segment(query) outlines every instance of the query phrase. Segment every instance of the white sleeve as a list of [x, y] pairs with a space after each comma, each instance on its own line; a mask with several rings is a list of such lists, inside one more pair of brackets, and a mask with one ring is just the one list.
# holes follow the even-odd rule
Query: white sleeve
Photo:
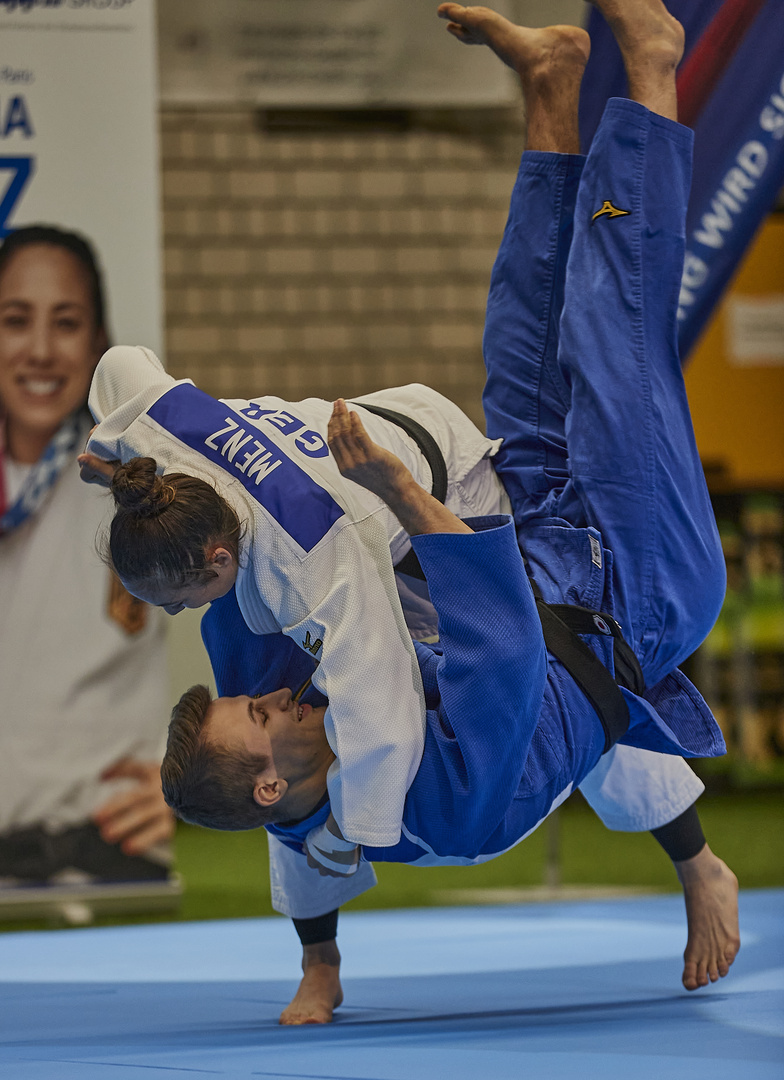
[[369, 518], [342, 529], [309, 571], [330, 584], [321, 601], [313, 606], [307, 618], [285, 630], [302, 648], [323, 641], [312, 684], [330, 700], [325, 717], [325, 732], [338, 761], [330, 769], [328, 784], [332, 812], [346, 840], [362, 845], [385, 848], [399, 842], [405, 796], [417, 771], [424, 748], [425, 712], [421, 675], [397, 593], [384, 530]]
[[100, 423], [138, 394], [147, 390], [153, 385], [168, 388], [176, 381], [166, 373], [158, 357], [150, 350], [140, 346], [114, 346], [104, 353], [96, 368], [91, 384], [88, 403], [96, 423]]
[[[177, 381], [166, 373], [160, 361], [152, 351], [139, 346], [114, 346], [101, 357], [93, 376], [88, 399], [89, 408], [97, 425], [88, 442], [88, 451], [107, 460], [127, 460], [145, 450], [136, 444], [139, 434], [138, 418], [161, 396], [173, 387]], [[129, 429], [133, 426], [136, 437], [129, 437]]]
[[285, 845], [272, 834], [268, 832], [269, 858], [272, 906], [276, 911], [293, 918], [314, 918], [332, 911], [376, 885], [376, 876], [371, 863], [361, 862], [357, 873], [350, 878], [335, 878], [322, 876], [315, 870], [308, 866], [306, 857]]
[[704, 790], [704, 785], [682, 758], [616, 743], [580, 784], [580, 791], [607, 828], [616, 831], [648, 831], [669, 823], [690, 807]]

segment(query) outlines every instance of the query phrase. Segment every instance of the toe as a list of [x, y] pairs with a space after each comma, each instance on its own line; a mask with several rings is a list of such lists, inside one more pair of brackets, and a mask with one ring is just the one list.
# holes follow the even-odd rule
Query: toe
[[693, 961], [687, 961], [684, 967], [682, 982], [686, 990], [693, 991], [698, 988], [698, 984], [696, 970], [696, 963]]
[[311, 1013], [294, 1013], [296, 1014], [282, 1015], [279, 1020], [279, 1024], [283, 1026], [301, 1026], [313, 1024], [325, 1024], [327, 1020]]

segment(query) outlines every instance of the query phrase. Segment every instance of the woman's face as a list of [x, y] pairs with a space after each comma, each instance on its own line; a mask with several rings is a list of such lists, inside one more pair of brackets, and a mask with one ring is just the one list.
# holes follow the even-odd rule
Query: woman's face
[[0, 402], [7, 418], [9, 444], [13, 454], [14, 435], [21, 432], [47, 441], [67, 416], [85, 401], [94, 369], [106, 344], [104, 331], [96, 329], [88, 274], [78, 258], [67, 250], [48, 244], [36, 244], [21, 248], [15, 253], [0, 276]]

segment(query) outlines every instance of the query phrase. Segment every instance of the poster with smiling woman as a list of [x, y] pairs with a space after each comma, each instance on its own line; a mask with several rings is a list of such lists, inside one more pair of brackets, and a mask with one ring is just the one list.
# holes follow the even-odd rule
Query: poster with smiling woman
[[0, 887], [0, 894], [26, 888], [101, 887], [121, 881], [149, 890], [172, 889], [168, 846], [173, 824], [161, 796], [158, 769], [166, 727], [167, 682], [162, 617], [125, 593], [96, 555], [96, 537], [107, 509], [99, 491], [81, 483], [75, 461], [92, 423], [85, 406], [91, 375], [101, 354], [112, 341], [138, 341], [160, 349], [161, 327], [156, 93], [153, 0], [3, 0], [0, 4], [0, 633]]

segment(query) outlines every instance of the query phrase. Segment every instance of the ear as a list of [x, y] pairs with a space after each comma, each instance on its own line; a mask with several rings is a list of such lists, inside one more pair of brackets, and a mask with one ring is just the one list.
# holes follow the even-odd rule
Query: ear
[[208, 564], [209, 568], [220, 571], [224, 571], [230, 569], [234, 564], [234, 557], [230, 551], [226, 548], [221, 546], [217, 546], [208, 554]]
[[284, 797], [288, 788], [288, 784], [284, 779], [265, 773], [257, 778], [254, 785], [253, 794], [254, 801], [260, 806], [265, 808], [272, 807]]

